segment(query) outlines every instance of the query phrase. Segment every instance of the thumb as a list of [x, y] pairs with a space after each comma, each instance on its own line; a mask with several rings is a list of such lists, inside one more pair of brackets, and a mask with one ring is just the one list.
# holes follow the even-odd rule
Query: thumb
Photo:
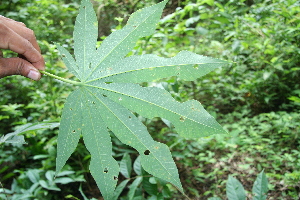
[[29, 62], [21, 58], [0, 58], [0, 78], [1, 78], [12, 75], [21, 75], [25, 77], [27, 77], [33, 80], [39, 80], [41, 77], [41, 75], [39, 71]]

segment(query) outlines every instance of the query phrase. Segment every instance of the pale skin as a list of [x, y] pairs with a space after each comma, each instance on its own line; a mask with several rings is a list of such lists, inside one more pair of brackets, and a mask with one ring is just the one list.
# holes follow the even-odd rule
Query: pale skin
[[[27, 28], [24, 23], [18, 22], [0, 15], [0, 78], [12, 75], [21, 75], [32, 79], [33, 80], [38, 80], [41, 78], [41, 74], [38, 70], [45, 70], [45, 63], [43, 58], [41, 54], [41, 51], [35, 37], [34, 33], [31, 29]], [[3, 58], [3, 54], [1, 49], [8, 49], [19, 54], [19, 57], [7, 58]]]

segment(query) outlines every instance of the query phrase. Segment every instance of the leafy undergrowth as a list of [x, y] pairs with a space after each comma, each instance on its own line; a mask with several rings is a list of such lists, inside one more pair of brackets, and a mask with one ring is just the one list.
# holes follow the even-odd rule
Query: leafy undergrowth
[[[300, 76], [299, 59], [300, 23], [300, 10], [299, 1], [295, 0], [261, 1], [253, 3], [253, 1], [233, 0], [231, 1], [208, 1], [186, 2], [185, 6], [177, 8], [176, 12], [166, 16], [160, 21], [159, 28], [152, 38], [146, 38], [135, 50], [139, 52], [158, 52], [162, 55], [171, 56], [179, 49], [189, 50], [200, 54], [232, 60], [237, 63], [231, 65], [228, 69], [211, 73], [199, 81], [188, 83], [183, 83], [178, 80], [179, 86], [183, 84], [186, 91], [182, 96], [188, 97], [192, 91], [193, 98], [198, 100], [205, 105], [214, 106], [216, 112], [229, 113], [240, 110], [240, 106], [247, 106], [249, 111], [254, 115], [261, 113], [284, 110], [289, 112], [299, 110], [299, 96], [300, 86], [299, 82]], [[174, 80], [168, 80], [170, 84], [175, 85]]]
[[[184, 141], [166, 127], [162, 128], [158, 137], [162, 140], [168, 140], [173, 155], [178, 164], [179, 171], [183, 187], [187, 189], [190, 197], [197, 199], [206, 199], [213, 196], [218, 196], [225, 200], [226, 190], [226, 181], [229, 175], [233, 175], [237, 177], [243, 185], [247, 191], [251, 191], [253, 183], [258, 173], [264, 169], [269, 181], [269, 188], [268, 199], [299, 199], [300, 184], [300, 150], [299, 146], [300, 128], [300, 113], [275, 112], [271, 113], [264, 113], [249, 119], [241, 113], [234, 113], [221, 116], [225, 128], [231, 133], [232, 137], [218, 135], [201, 139], [197, 141]], [[247, 197], [252, 197], [249, 193]]]
[[[299, 135], [299, 106], [299, 56], [299, 3], [295, 0], [262, 1], [251, 5], [251, 1], [234, 0], [232, 1], [198, 1], [192, 5], [190, 1], [184, 2], [173, 18], [165, 18], [152, 38], [141, 40], [132, 54], [149, 53], [170, 57], [180, 50], [188, 50], [214, 57], [233, 58], [236, 63], [227, 70], [217, 71], [198, 81], [182, 84], [179, 79], [171, 78], [160, 84], [152, 83], [169, 91], [177, 101], [186, 101], [191, 97], [200, 101], [211, 114], [216, 116], [219, 122], [232, 134], [232, 138], [217, 137], [205, 138], [198, 141], [184, 140], [160, 120], [144, 120], [144, 123], [155, 140], [166, 143], [170, 148], [178, 168], [183, 186], [189, 197], [197, 199], [206, 199], [213, 196], [225, 197], [226, 181], [230, 173], [241, 181], [247, 191], [251, 191], [254, 178], [264, 168], [269, 181], [268, 199], [299, 199], [300, 188]], [[8, 77], [1, 80], [0, 100], [1, 104], [1, 133], [11, 132], [15, 126], [45, 120], [59, 121], [65, 99], [73, 88], [69, 85], [45, 76], [38, 82], [32, 82], [21, 77]], [[32, 169], [40, 169], [41, 180], [47, 181], [46, 172], [55, 170], [56, 142], [58, 129], [42, 131], [30, 131], [24, 135], [28, 145], [20, 146], [1, 145], [0, 172], [2, 185], [8, 189], [17, 185], [21, 188], [18, 193], [29, 193], [32, 183], [27, 175]], [[7, 7], [2, 10], [5, 16], [24, 22], [37, 33], [37, 38], [63, 42], [70, 51], [72, 43], [70, 36], [79, 5], [73, 4], [58, 5], [57, 1], [43, 0], [29, 4], [25, 1], [17, 1], [17, 5], [12, 4], [13, 12], [6, 13]], [[78, 189], [82, 184], [82, 189], [88, 198], [102, 198], [93, 178], [88, 173], [90, 157], [81, 140], [69, 160], [66, 169], [77, 173], [65, 176], [75, 181], [67, 184], [57, 184], [62, 191], [53, 191], [39, 185], [35, 199], [63, 199], [68, 193], [80, 199], [83, 199]], [[47, 64], [47, 71], [65, 78], [70, 78], [58, 55], [55, 45], [44, 41], [39, 41]], [[124, 154], [129, 153], [132, 160], [136, 160], [137, 152], [113, 138], [113, 157], [120, 162]], [[185, 199], [173, 189], [172, 196], [166, 199]], [[126, 187], [121, 195], [125, 200], [130, 188]], [[83, 175], [86, 182], [75, 182]], [[15, 179], [28, 184], [13, 183]], [[143, 195], [146, 199], [150, 195], [144, 191]], [[127, 178], [120, 177], [119, 183]], [[168, 190], [159, 188], [161, 193]], [[0, 6], [5, 6], [9, 2], [4, 2]], [[288, 112], [277, 112], [284, 109]], [[53, 12], [57, 18], [53, 19]], [[136, 179], [132, 178], [130, 184]]]

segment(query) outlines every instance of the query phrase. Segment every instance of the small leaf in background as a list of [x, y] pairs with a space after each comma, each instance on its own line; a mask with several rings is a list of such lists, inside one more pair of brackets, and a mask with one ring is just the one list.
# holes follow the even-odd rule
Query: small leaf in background
[[23, 132], [34, 130], [43, 129], [48, 128], [46, 129], [54, 128], [58, 127], [60, 124], [61, 123], [53, 122], [40, 122], [38, 123], [29, 123], [25, 125], [22, 126], [15, 131], [15, 132], [19, 134], [21, 133], [25, 133]]
[[120, 163], [120, 173], [126, 178], [130, 178], [130, 176], [132, 169], [132, 162], [130, 157], [129, 154], [125, 153]]
[[17, 135], [17, 133], [11, 133], [7, 134], [1, 137], [0, 140], [0, 144], [3, 143], [19, 144], [26, 144], [25, 140], [23, 135]]
[[52, 181], [55, 179], [53, 179], [55, 174], [56, 173], [50, 170], [46, 172], [45, 176], [48, 181]]
[[119, 197], [122, 192], [126, 186], [127, 184], [130, 180], [131, 179], [127, 179], [123, 181], [116, 187], [116, 188], [114, 192], [113, 200], [118, 200]]
[[80, 185], [79, 190], [79, 191], [81, 194], [84, 200], [97, 200], [95, 198], [89, 199], [87, 198], [82, 190], [82, 185]]
[[56, 176], [57, 177], [65, 176], [68, 175], [76, 173], [73, 171], [61, 171], [63, 172], [59, 172]]
[[138, 156], [134, 162], [133, 166], [134, 172], [138, 175], [142, 175], [142, 168], [140, 160], [140, 156]]
[[268, 181], [266, 176], [263, 170], [257, 177], [254, 183], [252, 190], [253, 196], [253, 200], [266, 200], [267, 196], [268, 188]]
[[56, 178], [54, 181], [55, 183], [66, 184], [73, 182], [74, 182], [74, 180], [68, 177], [63, 177], [61, 178]]
[[0, 140], [0, 144], [3, 143], [22, 144], [26, 144], [25, 140], [23, 135], [19, 135], [19, 134], [23, 134], [27, 132], [28, 131], [32, 131], [42, 129], [48, 129], [55, 128], [59, 126], [59, 123], [44, 122], [41, 122], [37, 123], [29, 123], [21, 126], [17, 128], [17, 130], [11, 133], [1, 136]]
[[158, 191], [157, 184], [151, 182], [151, 179], [155, 177], [144, 177], [142, 182], [143, 186], [143, 188], [148, 194], [153, 195], [158, 195]]
[[226, 190], [227, 198], [231, 200], [245, 200], [246, 198], [246, 194], [244, 189], [242, 185], [238, 180], [234, 178], [230, 175], [227, 181], [226, 188]]
[[45, 180], [40, 180], [39, 183], [42, 187], [48, 190], [61, 191], [61, 189], [59, 188], [54, 184], [50, 182], [46, 182]]
[[36, 183], [39, 182], [40, 178], [39, 172], [41, 171], [36, 169], [32, 169], [30, 170], [26, 173], [26, 174], [28, 178], [29, 178], [32, 183]]
[[129, 200], [132, 200], [134, 197], [135, 191], [136, 193], [137, 188], [141, 183], [143, 179], [143, 177], [137, 177], [132, 183], [129, 188], [128, 197]]
[[266, 80], [272, 75], [272, 72], [264, 72], [263, 75], [263, 79]]

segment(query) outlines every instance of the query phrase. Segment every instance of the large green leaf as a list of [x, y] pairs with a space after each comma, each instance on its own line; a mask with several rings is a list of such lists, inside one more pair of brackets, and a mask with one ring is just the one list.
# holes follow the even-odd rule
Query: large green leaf
[[246, 200], [246, 194], [244, 188], [240, 182], [238, 180], [231, 176], [230, 175], [227, 181], [226, 188], [226, 190], [227, 198], [231, 200]]
[[268, 181], [265, 173], [262, 171], [257, 177], [254, 183], [252, 190], [253, 196], [254, 194], [253, 200], [266, 200], [267, 196], [268, 188]]
[[[159, 117], [170, 120], [175, 126], [178, 133], [185, 137], [196, 138], [213, 134], [226, 133], [213, 117], [209, 115], [198, 101], [193, 100], [182, 103], [175, 101], [167, 91], [157, 88], [148, 88], [142, 87], [136, 83], [156, 80], [171, 76], [177, 76], [184, 80], [194, 80], [227, 63], [223, 61], [198, 55], [187, 51], [183, 51], [173, 58], [163, 58], [153, 55], [146, 55], [125, 57], [132, 49], [139, 38], [153, 34], [167, 0], [150, 7], [142, 9], [131, 15], [126, 26], [122, 29], [114, 32], [102, 42], [100, 47], [96, 50], [97, 32], [97, 19], [90, 0], [83, 0], [76, 21], [74, 31], [74, 52], [75, 58], [62, 47], [58, 45], [59, 50], [67, 67], [81, 82], [61, 79], [79, 87], [68, 96], [63, 112], [58, 138], [57, 168], [56, 173], [60, 171], [76, 147], [82, 133], [85, 145], [91, 154], [90, 170], [101, 192], [105, 199], [113, 199], [119, 170], [118, 163], [112, 158], [112, 146], [108, 130], [112, 131], [122, 142], [133, 147], [139, 152], [141, 164], [148, 173], [172, 183], [176, 187], [183, 192], [177, 169], [170, 152], [166, 145], [153, 140], [146, 128], [131, 111], [138, 113], [147, 118]], [[134, 194], [134, 187], [130, 194]], [[129, 170], [126, 176], [131, 175]], [[139, 179], [134, 182], [139, 184]]]

